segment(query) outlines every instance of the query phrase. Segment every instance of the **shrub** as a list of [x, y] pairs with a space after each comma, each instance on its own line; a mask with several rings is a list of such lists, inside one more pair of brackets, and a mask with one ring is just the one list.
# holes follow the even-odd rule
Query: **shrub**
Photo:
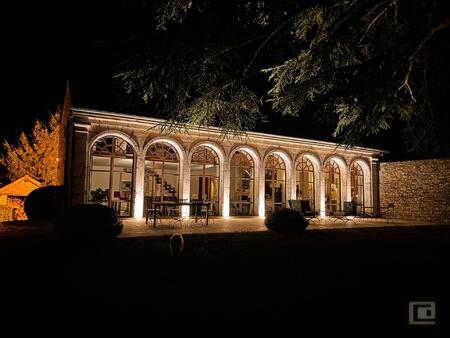
[[0, 205], [0, 222], [10, 221], [14, 218], [12, 216], [12, 209], [10, 206], [4, 205]]
[[301, 233], [307, 228], [308, 222], [301, 213], [292, 209], [286, 208], [276, 210], [265, 218], [265, 226], [270, 230], [281, 232], [297, 233]]
[[83, 204], [73, 206], [65, 210], [64, 211], [61, 217], [59, 217], [55, 225], [56, 233], [64, 239], [86, 241], [92, 241], [110, 239], [117, 237], [121, 232], [123, 227], [116, 212], [112, 208], [98, 204]]
[[25, 212], [29, 220], [34, 221], [53, 219], [56, 219], [60, 214], [63, 207], [63, 203], [64, 193], [63, 186], [45, 186], [37, 189], [31, 192], [26, 198], [24, 206]]

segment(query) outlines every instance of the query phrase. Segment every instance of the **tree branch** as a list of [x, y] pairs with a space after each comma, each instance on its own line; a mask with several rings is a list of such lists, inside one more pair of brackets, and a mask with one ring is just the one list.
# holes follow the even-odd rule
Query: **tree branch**
[[411, 88], [409, 84], [409, 80], [415, 58], [422, 49], [427, 42], [433, 37], [433, 35], [446, 28], [450, 27], [450, 18], [448, 18], [436, 26], [430, 28], [423, 38], [419, 43], [416, 48], [409, 56], [407, 60], [407, 70], [401, 85], [397, 90], [401, 90], [404, 86], [406, 88], [412, 100], [416, 103], [416, 100], [414, 96]]
[[[395, 6], [396, 9], [397, 7], [396, 1], [391, 1], [391, 3], [387, 6], [370, 22], [360, 40], [360, 42], [364, 39], [367, 34], [372, 26], [384, 15], [391, 6]], [[387, 2], [383, 2], [374, 7], [366, 16], [371, 12], [377, 7]]]
[[267, 38], [263, 41], [254, 54], [252, 58], [248, 64], [247, 65], [243, 72], [244, 76], [249, 70], [258, 55], [264, 47], [279, 31], [294, 20], [295, 16], [294, 16], [289, 19], [285, 21], [281, 24], [273, 31], [267, 36]]
[[240, 48], [245, 46], [265, 37], [265, 35], [262, 35], [242, 42], [236, 45], [228, 47], [215, 54], [211, 56], [210, 56], [203, 61], [204, 63], [208, 62], [213, 59], [232, 50]]

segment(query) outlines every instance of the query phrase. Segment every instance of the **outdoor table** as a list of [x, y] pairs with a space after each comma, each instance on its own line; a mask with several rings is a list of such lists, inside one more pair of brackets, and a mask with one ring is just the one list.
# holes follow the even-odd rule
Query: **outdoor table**
[[342, 211], [335, 211], [329, 214], [334, 218], [333, 224], [334, 223], [339, 220], [343, 222], [345, 224], [347, 224], [347, 222], [352, 222], [355, 224], [356, 224], [355, 219], [354, 221], [355, 215], [349, 215]]
[[[208, 210], [211, 203], [211, 202], [198, 201], [194, 202], [152, 202], [152, 204], [155, 208], [155, 209], [159, 206], [180, 206], [185, 205], [196, 206], [194, 209], [195, 211], [195, 221], [197, 224], [198, 220], [198, 212], [197, 214], [198, 209], [197, 206], [203, 206], [204, 205], [208, 206]], [[156, 212], [154, 212], [153, 217], [153, 227], [156, 227]], [[206, 214], [206, 225], [208, 225], [208, 211]], [[147, 209], [146, 212], [148, 212]]]

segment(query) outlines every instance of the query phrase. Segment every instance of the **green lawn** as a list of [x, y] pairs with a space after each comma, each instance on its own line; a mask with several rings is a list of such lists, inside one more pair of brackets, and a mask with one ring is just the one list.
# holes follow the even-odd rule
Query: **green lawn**
[[[0, 240], [0, 257], [3, 265], [1, 287], [3, 294], [3, 305], [15, 312], [25, 308], [36, 314], [45, 302], [56, 314], [76, 312], [86, 318], [105, 315], [120, 318], [126, 323], [133, 322], [152, 324], [168, 321], [179, 321], [224, 324], [228, 326], [255, 326], [262, 330], [265, 326], [302, 327], [339, 330], [353, 329], [406, 331], [415, 330], [433, 330], [425, 334], [440, 333], [447, 325], [439, 316], [448, 311], [449, 295], [448, 257], [450, 249], [450, 225], [435, 226], [333, 230], [310, 230], [301, 235], [283, 235], [270, 232], [192, 235], [185, 235], [185, 249], [180, 257], [170, 257], [168, 237], [138, 238], [122, 238], [96, 248], [74, 247], [51, 237], [17, 237]], [[408, 300], [433, 300], [438, 302], [438, 326], [431, 328], [413, 328], [408, 326]]]

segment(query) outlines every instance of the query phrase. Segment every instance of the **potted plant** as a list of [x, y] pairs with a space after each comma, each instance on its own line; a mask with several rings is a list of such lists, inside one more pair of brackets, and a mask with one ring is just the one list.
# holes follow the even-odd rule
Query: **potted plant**
[[90, 201], [96, 204], [101, 204], [107, 201], [108, 200], [108, 196], [109, 194], [107, 189], [104, 190], [100, 188], [98, 188], [96, 189], [91, 191], [90, 193], [92, 197]]

